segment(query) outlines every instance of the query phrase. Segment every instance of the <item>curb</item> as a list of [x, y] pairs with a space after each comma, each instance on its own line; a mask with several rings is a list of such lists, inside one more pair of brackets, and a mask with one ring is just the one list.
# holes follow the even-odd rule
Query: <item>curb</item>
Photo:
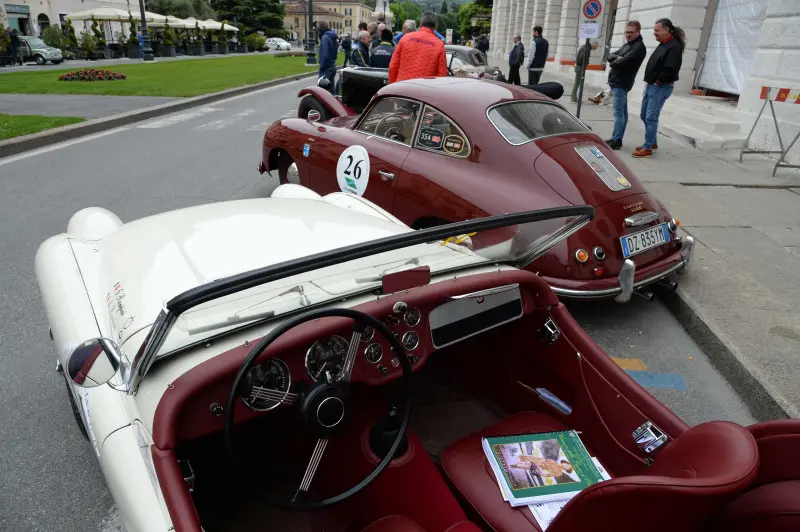
[[738, 349], [730, 342], [726, 342], [725, 336], [710, 321], [705, 318], [702, 310], [691, 297], [678, 287], [675, 291], [654, 287], [659, 298], [706, 355], [725, 380], [731, 385], [751, 412], [754, 418], [759, 422], [780, 419], [792, 418], [791, 409], [782, 398], [771, 393], [760, 377], [749, 369]]
[[232, 88], [217, 92], [184, 99], [177, 101], [91, 120], [63, 127], [50, 129], [41, 132], [0, 141], [0, 159], [53, 144], [119, 127], [125, 125], [225, 99], [231, 97], [307, 78], [316, 77], [316, 70], [309, 73], [302, 73], [245, 86]]

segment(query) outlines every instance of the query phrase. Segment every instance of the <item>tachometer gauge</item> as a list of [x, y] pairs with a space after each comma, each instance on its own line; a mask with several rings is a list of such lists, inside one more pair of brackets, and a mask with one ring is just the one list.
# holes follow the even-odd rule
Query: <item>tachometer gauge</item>
[[331, 381], [335, 380], [341, 374], [348, 350], [349, 344], [344, 338], [336, 335], [315, 342], [307, 352], [305, 362], [308, 375], [316, 382], [322, 380], [328, 380], [328, 373]]
[[245, 377], [243, 388], [246, 392], [242, 397], [243, 402], [250, 408], [257, 411], [265, 411], [270, 410], [278, 406], [288, 393], [291, 385], [291, 378], [289, 369], [285, 362], [277, 358], [273, 358], [251, 369]]
[[402, 345], [407, 351], [411, 351], [417, 347], [419, 343], [419, 338], [416, 332], [412, 331], [408, 331], [403, 335], [402, 340]]
[[365, 357], [368, 362], [375, 364], [379, 362], [382, 358], [383, 352], [382, 346], [377, 343], [373, 343], [368, 346], [365, 351]]
[[404, 321], [407, 326], [413, 327], [419, 324], [421, 320], [421, 313], [419, 309], [414, 307], [410, 307], [406, 312], [404, 316]]

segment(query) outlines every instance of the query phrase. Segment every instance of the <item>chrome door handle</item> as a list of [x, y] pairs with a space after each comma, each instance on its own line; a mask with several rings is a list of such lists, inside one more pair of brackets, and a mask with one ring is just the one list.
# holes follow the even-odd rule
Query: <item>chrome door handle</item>
[[385, 181], [391, 181], [395, 179], [395, 174], [390, 172], [379, 171], [378, 173], [380, 174], [381, 178]]

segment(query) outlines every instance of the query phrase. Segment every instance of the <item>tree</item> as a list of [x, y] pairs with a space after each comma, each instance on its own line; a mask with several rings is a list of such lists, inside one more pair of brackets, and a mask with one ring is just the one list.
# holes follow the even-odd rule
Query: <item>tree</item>
[[[475, 1], [460, 6], [457, 13], [458, 25], [460, 33], [467, 38], [472, 35], [489, 34], [491, 27], [491, 9], [483, 7]], [[476, 26], [472, 27], [472, 18], [482, 15], [490, 17], [486, 20], [480, 20]]]
[[447, 14], [448, 14], [448, 5], [446, 0], [443, 0], [440, 10], [440, 14], [444, 15]]
[[173, 16], [184, 19], [190, 17], [200, 20], [205, 20], [209, 18], [217, 19], [217, 15], [207, 0], [149, 0], [147, 3], [147, 10], [164, 15]]
[[212, 0], [212, 7], [217, 11], [218, 19], [235, 20], [238, 27], [247, 33], [258, 31], [263, 31], [267, 34], [276, 33], [281, 36], [286, 32], [283, 27], [284, 5], [278, 0]]

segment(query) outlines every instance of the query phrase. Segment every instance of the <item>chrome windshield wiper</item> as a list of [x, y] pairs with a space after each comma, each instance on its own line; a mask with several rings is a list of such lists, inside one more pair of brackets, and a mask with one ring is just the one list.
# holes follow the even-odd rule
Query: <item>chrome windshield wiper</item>
[[385, 275], [395, 268], [400, 268], [404, 266], [410, 265], [414, 265], [419, 266], [420, 262], [418, 258], [415, 257], [399, 265], [392, 266], [385, 269], [378, 275], [369, 277], [355, 278], [354, 283], [361, 284], [381, 281]]

